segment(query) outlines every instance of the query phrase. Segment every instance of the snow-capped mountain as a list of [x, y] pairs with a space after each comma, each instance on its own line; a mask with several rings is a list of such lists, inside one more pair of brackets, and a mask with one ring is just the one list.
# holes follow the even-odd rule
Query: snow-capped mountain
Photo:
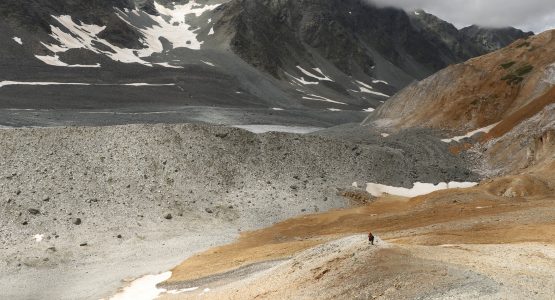
[[[362, 0], [277, 1], [271, 0], [195, 0], [173, 2], [146, 0], [102, 0], [26, 1], [6, 0], [0, 3], [0, 38], [4, 41], [0, 47], [0, 82], [0, 104], [6, 108], [34, 108], [38, 107], [85, 108], [155, 105], [214, 105], [218, 106], [311, 109], [363, 111], [376, 107], [410, 82], [421, 79], [446, 66], [492, 50], [492, 43], [484, 45], [479, 38], [472, 40], [468, 30], [464, 36], [451, 25], [423, 12], [412, 15], [397, 9], [375, 7]], [[525, 33], [515, 30], [510, 37], [495, 45], [500, 47]]]

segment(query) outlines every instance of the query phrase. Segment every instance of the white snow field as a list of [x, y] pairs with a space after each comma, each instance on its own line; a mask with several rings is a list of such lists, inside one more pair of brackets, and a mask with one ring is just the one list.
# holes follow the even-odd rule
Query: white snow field
[[367, 192], [376, 197], [380, 197], [386, 194], [390, 195], [406, 197], [415, 197], [424, 195], [429, 194], [436, 191], [448, 189], [461, 188], [468, 188], [476, 186], [479, 183], [471, 182], [453, 182], [445, 183], [445, 182], [435, 185], [431, 183], [424, 183], [416, 182], [411, 189], [406, 188], [389, 186], [375, 183], [368, 183], [366, 189]]
[[172, 273], [173, 272], [166, 272], [156, 275], [148, 275], [140, 278], [134, 281], [121, 292], [113, 296], [108, 300], [152, 300], [157, 298], [162, 293], [166, 292], [166, 289], [157, 288], [156, 285], [170, 278]]
[[488, 126], [474, 130], [462, 136], [458, 136], [448, 139], [442, 139], [441, 141], [446, 143], [450, 143], [454, 141], [458, 142], [466, 138], [469, 138], [473, 136], [478, 133], [486, 133], [490, 132], [493, 128], [499, 124], [499, 121], [498, 123], [492, 124]]
[[231, 127], [240, 128], [258, 134], [262, 133], [271, 132], [281, 132], [288, 133], [305, 134], [315, 132], [319, 130], [324, 129], [319, 127], [312, 127], [292, 126], [270, 125], [235, 125]]
[[[71, 49], [86, 49], [98, 54], [102, 54], [115, 61], [126, 63], [137, 63], [149, 66], [154, 65], [143, 59], [164, 50], [160, 37], [171, 43], [173, 48], [187, 48], [198, 51], [203, 43], [197, 39], [199, 28], [194, 28], [186, 22], [187, 16], [192, 15], [199, 16], [218, 7], [220, 5], [204, 5], [193, 0], [183, 5], [174, 5], [170, 9], [155, 2], [155, 6], [160, 15], [150, 15], [142, 11], [134, 10], [117, 10], [118, 17], [138, 30], [143, 36], [142, 41], [144, 48], [139, 50], [119, 47], [98, 36], [106, 27], [81, 22], [77, 24], [69, 15], [51, 16], [59, 25], [51, 25], [51, 38], [56, 41], [52, 43], [41, 43], [54, 55], [36, 55], [35, 57], [47, 64], [62, 67], [99, 67], [99, 64], [91, 65], [70, 65], [61, 61], [58, 55]], [[149, 26], [135, 25], [143, 23], [148, 19]], [[109, 48], [109, 51], [101, 50], [97, 45]], [[158, 65], [173, 68], [168, 64], [158, 63]]]

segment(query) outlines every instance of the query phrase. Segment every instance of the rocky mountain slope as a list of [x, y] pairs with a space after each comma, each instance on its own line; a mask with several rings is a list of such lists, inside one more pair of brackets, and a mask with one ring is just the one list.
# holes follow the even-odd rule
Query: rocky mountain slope
[[479, 45], [487, 51], [494, 51], [509, 45], [516, 40], [524, 37], [533, 35], [533, 33], [529, 32], [523, 35], [522, 31], [510, 27], [504, 28], [486, 28], [474, 25], [460, 29], [460, 32], [463, 36], [470, 40], [475, 44]]
[[[444, 67], [490, 51], [492, 46], [474, 42], [468, 38], [451, 25], [423, 12], [418, 15], [391, 8], [378, 8], [362, 0], [335, 1], [207, 0], [159, 1], [103, 0], [94, 2], [78, 0], [25, 2], [10, 0], [0, 2], [0, 38], [5, 41], [0, 48], [0, 108], [33, 109], [60, 108], [67, 109], [116, 108], [149, 109], [188, 106], [204, 106], [359, 111], [375, 107], [415, 79], [421, 79]], [[502, 34], [494, 48], [528, 34], [515, 30], [507, 35]]]
[[554, 31], [548, 31], [530, 38], [518, 40], [506, 48], [447, 68], [420, 82], [412, 84], [389, 101], [367, 119], [364, 124], [376, 124], [385, 126], [402, 127], [422, 126], [445, 129], [451, 129], [466, 132], [494, 124], [527, 111], [528, 118], [553, 101], [551, 89], [555, 83], [554, 77], [555, 59], [555, 46]]

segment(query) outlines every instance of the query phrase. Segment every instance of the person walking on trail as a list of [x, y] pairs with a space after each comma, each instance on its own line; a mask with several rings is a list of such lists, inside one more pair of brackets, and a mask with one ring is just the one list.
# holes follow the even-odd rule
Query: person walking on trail
[[375, 238], [373, 234], [370, 232], [368, 234], [368, 239], [372, 246], [373, 245], [374, 245]]

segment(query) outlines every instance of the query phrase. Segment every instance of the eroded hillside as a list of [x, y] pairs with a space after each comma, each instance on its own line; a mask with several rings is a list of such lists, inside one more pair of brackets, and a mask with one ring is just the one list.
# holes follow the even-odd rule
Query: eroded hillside
[[528, 39], [522, 39], [501, 50], [447, 68], [420, 82], [413, 84], [402, 91], [372, 114], [364, 123], [401, 128], [420, 126], [454, 130], [462, 132], [484, 127], [501, 121], [522, 109], [546, 93], [551, 93], [536, 108], [534, 114], [553, 101], [551, 88], [555, 83], [555, 46], [554, 31], [548, 31]]

